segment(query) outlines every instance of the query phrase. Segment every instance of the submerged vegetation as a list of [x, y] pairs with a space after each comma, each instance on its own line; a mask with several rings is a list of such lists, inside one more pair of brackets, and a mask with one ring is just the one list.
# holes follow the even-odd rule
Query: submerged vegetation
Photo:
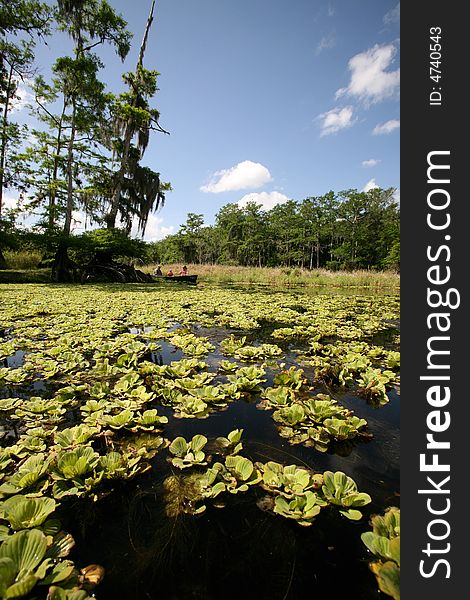
[[[390, 391], [399, 389], [398, 297], [394, 296], [326, 295], [289, 294], [209, 288], [175, 289], [120, 285], [69, 287], [32, 285], [2, 288], [3, 311], [0, 317], [0, 380], [3, 390], [0, 400], [1, 447], [0, 452], [0, 567], [6, 571], [3, 597], [27, 597], [33, 588], [37, 598], [43, 588], [48, 598], [88, 598], [87, 568], [79, 568], [68, 555], [74, 545], [72, 537], [61, 530], [60, 520], [75, 502], [101, 502], [128, 482], [153, 473], [164, 478], [163, 493], [167, 518], [198, 514], [228, 505], [233, 497], [246, 496], [265, 512], [310, 527], [326, 511], [335, 509], [348, 520], [360, 520], [373, 498], [341, 469], [319, 471], [306, 466], [254, 458], [244, 423], [218, 437], [197, 432], [189, 436], [173, 434], [178, 421], [204, 420], [239, 403], [250, 403], [271, 414], [273, 427], [293, 446], [304, 446], [311, 452], [342, 454], [349, 444], [369, 442], [375, 438], [365, 418], [343, 405], [340, 397], [346, 391], [376, 410], [388, 404]], [[381, 563], [391, 556], [375, 552], [379, 543], [367, 536], [362, 540], [379, 558], [372, 569], [385, 593], [390, 591], [384, 581], [391, 566]]]

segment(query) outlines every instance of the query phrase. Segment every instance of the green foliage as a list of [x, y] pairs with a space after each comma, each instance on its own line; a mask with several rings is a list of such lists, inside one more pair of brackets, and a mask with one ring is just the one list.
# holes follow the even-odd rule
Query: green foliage
[[318, 503], [319, 497], [313, 492], [307, 491], [302, 496], [294, 497], [291, 501], [281, 496], [277, 496], [275, 500], [274, 511], [276, 513], [287, 518], [293, 519], [299, 523], [300, 525], [307, 526], [311, 525], [314, 519], [320, 512], [322, 505]]
[[250, 266], [289, 266], [294, 282], [296, 278], [296, 267], [312, 269], [327, 268], [334, 270], [377, 269], [399, 269], [399, 207], [394, 197], [394, 189], [374, 189], [367, 192], [347, 190], [336, 193], [331, 191], [320, 197], [309, 197], [301, 201], [292, 200], [263, 212], [258, 204], [250, 203], [244, 207], [229, 203], [220, 209], [214, 226], [203, 226], [202, 216], [192, 213], [187, 214], [187, 221], [178, 232], [152, 244], [152, 254], [157, 262], [177, 262], [202, 263]]
[[219, 437], [215, 440], [219, 447], [226, 453], [232, 455], [236, 455], [242, 450], [243, 446], [240, 440], [241, 440], [243, 429], [236, 429], [228, 433], [227, 437]]
[[[12, 528], [0, 541], [0, 595], [3, 599], [28, 597], [33, 590], [37, 593], [36, 585], [49, 586], [48, 598], [89, 599], [88, 593], [80, 588], [89, 582], [85, 574], [91, 567], [84, 568], [80, 573], [72, 561], [66, 559], [75, 544], [73, 537], [61, 530], [61, 523], [56, 520], [44, 521], [54, 510], [57, 503], [49, 498], [28, 498], [21, 496], [15, 496], [0, 504], [0, 518], [8, 521]], [[102, 567], [95, 565], [93, 570], [103, 572]], [[95, 579], [95, 586], [100, 580]]]
[[169, 451], [176, 457], [171, 459], [171, 463], [175, 466], [181, 469], [187, 468], [196, 465], [207, 465], [205, 454], [202, 450], [207, 443], [207, 438], [202, 435], [195, 435], [189, 443], [182, 437], [175, 438], [169, 447]]
[[374, 555], [374, 560], [368, 564], [375, 576], [381, 591], [396, 600], [400, 600], [400, 510], [396, 507], [387, 507], [382, 515], [372, 515], [370, 522], [372, 526], [372, 531], [368, 531], [361, 534], [361, 539], [370, 552]]
[[[0, 374], [10, 393], [0, 400], [1, 424], [18, 431], [17, 438], [8, 437], [0, 451], [0, 545], [26, 528], [39, 530], [54, 540], [39, 567], [53, 553], [65, 552], [72, 543], [61, 530], [53, 514], [60, 501], [62, 509], [86, 499], [96, 502], [109, 493], [119, 493], [122, 482], [138, 476], [163, 461], [150, 461], [158, 453], [169, 459], [172, 475], [164, 481], [166, 510], [170, 518], [184, 514], [197, 515], [208, 509], [221, 507], [235, 495], [244, 495], [242, 502], [257, 501], [261, 509], [308, 527], [334, 506], [353, 520], [362, 517], [358, 509], [369, 502], [369, 496], [359, 491], [353, 481], [343, 473], [318, 473], [299, 465], [255, 461], [249, 453], [255, 448], [257, 460], [269, 450], [241, 437], [246, 434], [240, 427], [214, 439], [196, 433], [190, 441], [180, 436], [171, 440], [163, 438], [168, 417], [159, 414], [161, 404], [169, 417], [204, 418], [242, 399], [273, 411], [281, 434], [291, 443], [300, 443], [318, 450], [336, 452], [342, 440], [362, 439], [366, 423], [327, 394], [317, 394], [318, 384], [307, 368], [287, 367], [280, 355], [266, 352], [259, 323], [272, 322], [273, 314], [280, 317], [273, 325], [306, 360], [320, 356], [333, 369], [343, 373], [344, 387], [357, 396], [357, 378], [373, 364], [395, 369], [384, 373], [396, 382], [400, 357], [394, 351], [363, 341], [383, 331], [383, 319], [396, 320], [399, 306], [392, 297], [291, 295], [207, 288], [191, 289], [179, 294], [154, 287], [143, 295], [124, 287], [19, 286], [4, 295], [0, 325], [7, 333], [0, 345], [0, 355], [7, 361]], [[48, 565], [44, 579], [50, 587], [61, 588], [61, 577], [74, 565]], [[193, 356], [162, 363], [158, 356], [162, 348], [176, 347], [191, 355], [200, 346], [204, 351]], [[263, 351], [243, 367], [222, 357], [252, 347]], [[390, 518], [377, 523], [377, 532], [397, 531], [398, 521]], [[65, 589], [50, 591], [51, 597], [68, 598]], [[393, 547], [380, 549], [384, 557], [397, 556]], [[19, 352], [22, 363], [8, 363]], [[6, 579], [13, 565], [5, 561]], [[384, 581], [388, 572], [388, 565], [381, 574]], [[206, 338], [199, 333], [212, 329]], [[207, 361], [199, 359], [210, 351]]]
[[34, 498], [30, 498], [20, 495], [16, 495], [9, 498], [0, 504], [0, 517], [8, 521], [14, 531], [25, 529], [37, 528], [42, 525], [49, 515], [55, 511], [56, 503], [54, 499], [45, 497]]
[[334, 473], [330, 471], [325, 471], [323, 475], [324, 479], [322, 490], [326, 500], [335, 505], [344, 507], [338, 511], [350, 520], [357, 520], [362, 517], [362, 513], [354, 507], [361, 507], [371, 502], [371, 497], [366, 493], [359, 493], [355, 482], [349, 477], [340, 471]]
[[115, 258], [120, 257], [140, 257], [144, 255], [145, 249], [145, 244], [142, 240], [129, 238], [124, 230], [116, 229], [97, 229], [84, 233], [79, 238], [80, 242], [75, 245], [76, 251], [84, 254], [84, 258], [88, 257], [89, 260], [97, 254], [101, 254], [108, 255]]

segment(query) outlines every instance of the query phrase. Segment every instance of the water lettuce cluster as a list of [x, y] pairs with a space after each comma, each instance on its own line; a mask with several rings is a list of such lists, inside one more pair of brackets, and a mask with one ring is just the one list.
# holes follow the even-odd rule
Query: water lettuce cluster
[[258, 406], [263, 409], [274, 409], [273, 418], [279, 425], [279, 432], [282, 437], [287, 438], [291, 445], [300, 444], [312, 447], [321, 452], [326, 452], [333, 442], [343, 442], [357, 438], [370, 438], [370, 434], [365, 431], [367, 424], [367, 420], [359, 418], [328, 395], [320, 393], [312, 396], [311, 387], [307, 385], [307, 380], [302, 369], [292, 368], [282, 371], [274, 377], [274, 386], [266, 388], [261, 395], [263, 399]]
[[365, 532], [361, 535], [361, 539], [373, 556], [373, 560], [369, 564], [370, 569], [374, 574], [381, 591], [396, 600], [400, 600], [400, 509], [393, 506], [386, 508], [383, 514], [376, 515], [372, 515], [370, 522], [373, 530]]
[[45, 497], [29, 497], [19, 494], [0, 502], [0, 524], [0, 540], [0, 598], [5, 599], [26, 597], [34, 590], [36, 595], [40, 589], [44, 589], [48, 599], [65, 600], [84, 600], [91, 599], [89, 593], [101, 580], [105, 571], [100, 565], [91, 565], [80, 570], [68, 557], [75, 544], [73, 537], [62, 530], [60, 520], [53, 518], [58, 505], [54, 499]]
[[[0, 318], [0, 439], [0, 598], [21, 598], [32, 594], [52, 600], [85, 600], [103, 573], [97, 565], [80, 570], [68, 557], [74, 543], [53, 514], [59, 507], [66, 511], [69, 501], [86, 498], [95, 501], [118, 490], [120, 485], [149, 471], [156, 453], [164, 452], [174, 472], [165, 481], [167, 515], [197, 514], [233, 495], [252, 491], [263, 509], [309, 527], [322, 510], [335, 508], [348, 519], [360, 519], [360, 508], [370, 500], [342, 471], [317, 473], [299, 466], [254, 462], [242, 454], [242, 426], [212, 441], [197, 433], [190, 441], [179, 435], [171, 441], [164, 432], [170, 419], [204, 419], [240, 400], [259, 402], [259, 407], [270, 410], [282, 436], [292, 444], [303, 444], [321, 452], [345, 441], [370, 438], [366, 421], [339, 404], [330, 394], [313, 391], [325, 382], [360, 394], [378, 406], [387, 402], [390, 389], [399, 385], [399, 358], [397, 338], [390, 338], [400, 311], [397, 297], [288, 296], [269, 292], [246, 293], [212, 288], [176, 290], [146, 288], [145, 294], [132, 286], [62, 287], [31, 285], [3, 288]], [[374, 340], [388, 335], [387, 348]]]
[[165, 482], [167, 512], [168, 516], [176, 516], [182, 513], [199, 514], [206, 510], [208, 500], [217, 498], [224, 493], [235, 494], [248, 491], [255, 486], [270, 493], [258, 500], [258, 506], [280, 516], [291, 519], [304, 526], [311, 526], [323, 507], [337, 507], [340, 514], [351, 520], [358, 520], [363, 516], [359, 509], [372, 501], [367, 493], [359, 492], [355, 482], [341, 471], [333, 472], [316, 473], [309, 469], [295, 465], [284, 465], [271, 461], [266, 463], [254, 462], [238, 453], [242, 448], [240, 440], [234, 447], [234, 441], [241, 439], [241, 432], [236, 430], [229, 433], [227, 438], [218, 438], [219, 448], [215, 453], [221, 453], [222, 449], [233, 448], [233, 453], [225, 454], [222, 460], [216, 460], [204, 470], [199, 469], [212, 461], [212, 454], [209, 458], [202, 450], [208, 441], [205, 436], [197, 435], [189, 442], [180, 437], [175, 439], [169, 447], [170, 452], [177, 457], [170, 460], [174, 466], [180, 469], [193, 468], [193, 472], [188, 475], [170, 475]]

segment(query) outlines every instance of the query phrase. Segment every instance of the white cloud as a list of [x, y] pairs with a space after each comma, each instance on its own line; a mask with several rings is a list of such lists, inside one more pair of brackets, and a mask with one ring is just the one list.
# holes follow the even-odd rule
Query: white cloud
[[22, 81], [18, 79], [18, 86], [16, 92], [15, 97], [12, 102], [11, 107], [11, 113], [18, 112], [24, 109], [27, 105], [32, 103], [34, 99], [34, 96], [31, 91], [29, 86], [30, 80], [26, 79]]
[[4, 194], [2, 201], [2, 209], [12, 209], [17, 207], [19, 202], [19, 198], [17, 197], [11, 196], [7, 194]]
[[315, 53], [316, 55], [320, 54], [323, 50], [333, 48], [336, 44], [336, 39], [334, 33], [331, 33], [327, 35], [322, 37], [322, 38], [317, 46]]
[[254, 202], [257, 204], [261, 205], [263, 210], [268, 210], [272, 209], [275, 205], [282, 204], [288, 201], [290, 199], [282, 193], [275, 191], [270, 192], [252, 193], [244, 195], [238, 202], [238, 206], [242, 207], [246, 206], [250, 202]]
[[379, 187], [376, 183], [375, 179], [373, 178], [367, 182], [362, 191], [365, 192], [367, 192], [371, 190]]
[[372, 104], [393, 96], [398, 92], [400, 79], [400, 70], [387, 71], [392, 64], [397, 51], [396, 47], [392, 44], [382, 46], [376, 45], [369, 49], [352, 57], [349, 61], [348, 65], [351, 72], [351, 78], [348, 87], [340, 89], [336, 92], [336, 98], [346, 95], [358, 98], [367, 104]]
[[200, 187], [200, 190], [204, 192], [216, 193], [239, 190], [249, 188], [258, 188], [272, 180], [272, 176], [267, 168], [261, 164], [246, 160], [231, 168], [215, 172], [211, 177], [209, 183]]
[[[148, 242], [151, 242], [163, 239], [168, 235], [174, 234], [175, 227], [173, 225], [169, 226], [165, 226], [162, 224], [164, 220], [160, 217], [155, 214], [150, 214], [148, 218], [145, 234], [143, 239]], [[133, 231], [133, 235], [136, 235], [136, 231]]]
[[400, 21], [400, 2], [398, 2], [398, 4], [392, 9], [384, 15], [383, 20], [384, 24], [389, 25], [396, 23]]
[[379, 159], [367, 159], [369, 160], [365, 160], [362, 162], [362, 166], [367, 167], [367, 168], [376, 166], [380, 161]]
[[397, 119], [393, 119], [385, 122], [374, 127], [372, 133], [375, 135], [379, 135], [388, 134], [400, 127], [400, 121]]
[[335, 133], [340, 130], [351, 127], [355, 121], [353, 118], [353, 109], [350, 105], [343, 108], [335, 108], [323, 114], [319, 115], [318, 119], [322, 119], [321, 128], [321, 136], [329, 135]]
[[397, 188], [393, 195], [394, 201], [395, 199], [399, 206], [400, 204], [400, 188]]

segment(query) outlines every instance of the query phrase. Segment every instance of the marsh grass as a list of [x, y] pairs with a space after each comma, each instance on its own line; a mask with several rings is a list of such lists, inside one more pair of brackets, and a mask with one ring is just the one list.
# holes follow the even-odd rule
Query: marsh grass
[[37, 283], [35, 284], [44, 283], [51, 283], [51, 269], [39, 269], [35, 268], [33, 269], [16, 269], [0, 270], [0, 283]]
[[34, 250], [26, 251], [25, 250], [19, 251], [14, 251], [10, 250], [4, 252], [4, 254], [8, 269], [19, 270], [36, 269], [42, 258], [42, 254], [39, 252]]
[[[352, 272], [340, 271], [329, 271], [325, 269], [315, 269], [311, 271], [306, 269], [282, 267], [271, 268], [267, 267], [253, 267], [210, 265], [198, 265], [188, 264], [188, 270], [190, 274], [198, 274], [200, 281], [209, 283], [258, 284], [277, 286], [327, 286], [373, 288], [389, 288], [397, 291], [400, 286], [400, 275], [390, 271], [376, 271], [360, 270]], [[167, 264], [169, 265], [161, 265], [164, 274], [171, 268], [176, 275], [183, 265]], [[141, 269], [152, 274], [156, 265], [147, 265]]]
[[[237, 266], [188, 264], [188, 270], [190, 274], [198, 274], [198, 281], [207, 283], [247, 285], [252, 284], [279, 287], [292, 287], [303, 286], [308, 287], [323, 286], [343, 288], [356, 288], [385, 289], [397, 292], [400, 287], [400, 275], [391, 271], [376, 271], [360, 270], [351, 272], [343, 271], [329, 271], [325, 269], [317, 269], [311, 270], [292, 267], [278, 267], [274, 268], [264, 267], [247, 267]], [[6, 251], [5, 256], [8, 265], [7, 270], [0, 271], [0, 282], [7, 283], [38, 283], [50, 281], [51, 269], [37, 269], [41, 257], [40, 253], [20, 251], [20, 252]], [[174, 273], [178, 274], [183, 264], [165, 264], [161, 266], [164, 274], [172, 267]], [[157, 264], [150, 264], [143, 266], [137, 266], [140, 270], [152, 274]]]

